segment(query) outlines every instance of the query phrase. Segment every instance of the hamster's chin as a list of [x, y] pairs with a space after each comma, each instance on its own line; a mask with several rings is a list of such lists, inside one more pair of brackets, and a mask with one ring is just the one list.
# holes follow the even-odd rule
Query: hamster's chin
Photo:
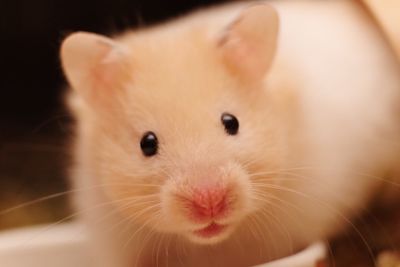
[[214, 222], [212, 222], [206, 226], [186, 233], [185, 236], [192, 242], [197, 244], [210, 245], [218, 243], [223, 241], [230, 237], [234, 229], [234, 225], [227, 225], [221, 224]]

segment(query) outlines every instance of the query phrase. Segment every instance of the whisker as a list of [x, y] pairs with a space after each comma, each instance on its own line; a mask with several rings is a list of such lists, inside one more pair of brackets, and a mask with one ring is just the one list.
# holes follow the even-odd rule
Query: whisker
[[[160, 219], [161, 216], [158, 214], [153, 217], [150, 218], [140, 227], [131, 235], [123, 247], [124, 252], [125, 251], [136, 235], [142, 231], [143, 231], [144, 228], [154, 220]], [[151, 230], [150, 230], [145, 237], [143, 241], [142, 243], [141, 241], [141, 249], [138, 251], [136, 260], [135, 265], [136, 266], [138, 265], [139, 261], [140, 258], [144, 248], [149, 241], [151, 237], [155, 235], [156, 233], [155, 231]]]
[[[298, 211], [300, 215], [303, 212], [299, 207], [288, 201], [286, 201], [280, 198], [276, 197], [272, 195], [268, 195], [268, 197], [283, 203]], [[323, 240], [325, 244], [328, 248], [329, 252], [332, 257], [331, 256], [331, 261], [332, 261], [330, 266], [334, 267], [336, 266], [333, 255], [334, 255], [332, 247], [329, 241], [325, 239], [324, 239]], [[292, 218], [293, 214], [289, 213], [286, 209], [282, 208], [278, 205], [271, 205], [277, 208], [278, 208], [288, 216]], [[256, 190], [253, 192], [257, 195], [261, 196], [261, 199], [258, 198], [256, 199], [262, 201], [265, 200], [265, 196], [261, 193], [265, 193], [263, 192], [257, 192], [257, 190]], [[291, 252], [292, 255], [294, 253], [294, 249], [292, 245]], [[275, 204], [271, 201], [267, 201], [269, 205], [273, 204]], [[295, 222], [297, 221], [295, 220], [294, 220]]]
[[297, 195], [308, 199], [315, 202], [315, 201], [319, 203], [328, 209], [333, 212], [346, 222], [356, 233], [361, 239], [364, 244], [367, 248], [370, 256], [374, 263], [375, 263], [375, 259], [373, 255], [373, 252], [371, 247], [368, 243], [366, 239], [361, 232], [356, 226], [356, 225], [352, 223], [350, 219], [349, 219], [343, 214], [335, 209], [334, 210], [331, 206], [324, 202], [313, 197], [296, 190], [275, 185], [264, 184], [263, 187], [274, 189], [287, 192], [292, 193]]
[[[132, 200], [117, 209], [115, 209], [104, 216], [99, 219], [101, 220], [97, 220], [96, 223], [99, 224], [103, 222], [105, 220], [113, 215], [114, 215], [123, 211], [131, 209], [135, 207], [140, 206], [139, 207], [145, 204], [155, 204], [151, 207], [157, 206], [157, 204], [159, 204], [157, 200], [154, 200], [137, 202], [137, 200]], [[141, 213], [139, 214], [132, 214], [132, 215], [120, 220], [119, 222], [114, 224], [109, 228], [106, 230], [109, 232], [113, 231], [116, 228], [122, 224], [127, 222], [127, 221], [131, 222], [134, 219], [143, 214]], [[127, 226], [129, 230], [129, 223]]]
[[[258, 233], [259, 232], [261, 236], [266, 245], [268, 243], [268, 239], [266, 239], [265, 232], [266, 231], [261, 231], [263, 230], [258, 227], [260, 227], [258, 223], [257, 218], [256, 216], [249, 216], [249, 219], [252, 224], [253, 225], [254, 225]], [[266, 230], [269, 236], [269, 240], [272, 240], [272, 236], [271, 232], [269, 228], [266, 228]], [[249, 228], [249, 229], [254, 237], [257, 241], [258, 238], [258, 235], [251, 230], [253, 228]], [[259, 248], [259, 254], [261, 258], [263, 255], [263, 251], [261, 245]], [[271, 255], [269, 255], [269, 250], [266, 250], [267, 254], [268, 252], [267, 258], [270, 259], [271, 257]], [[275, 246], [275, 244], [273, 244], [274, 250], [276, 249]]]
[[41, 203], [45, 201], [51, 200], [56, 198], [65, 196], [71, 194], [80, 192], [88, 190], [94, 190], [99, 188], [115, 186], [133, 186], [131, 187], [140, 186], [157, 187], [158, 189], [161, 185], [144, 184], [124, 183], [114, 183], [112, 184], [101, 184], [85, 188], [74, 189], [56, 193], [33, 200], [8, 208], [4, 210], [0, 211], [0, 216], [3, 216], [16, 210], [24, 208]]
[[[316, 167], [310, 167], [305, 166], [303, 167], [290, 168], [284, 169], [276, 170], [261, 172], [254, 173], [250, 173], [249, 176], [250, 178], [263, 176], [270, 175], [295, 175], [297, 174], [289, 171], [294, 170], [309, 170], [330, 171], [336, 171], [335, 169]], [[373, 175], [368, 173], [352, 170], [348, 170], [347, 173], [363, 177], [375, 179], [400, 188], [400, 183], [390, 179], [385, 178], [385, 177]], [[313, 177], [309, 177], [303, 176], [304, 179], [313, 179]], [[275, 178], [267, 177], [267, 180], [273, 179]], [[280, 181], [283, 178], [279, 178]], [[259, 179], [260, 182], [263, 179]]]
[[21, 241], [21, 245], [25, 244], [26, 245], [31, 241], [43, 234], [49, 231], [59, 225], [68, 221], [73, 218], [78, 216], [93, 209], [103, 207], [109, 205], [113, 205], [120, 202], [126, 201], [126, 199], [118, 199], [120, 200], [115, 200], [102, 203], [96, 205], [91, 207], [91, 208], [83, 210], [76, 212], [57, 221], [49, 225], [42, 230], [36, 235], [22, 242]]
[[[136, 234], [143, 230], [147, 225], [153, 221], [155, 217], [157, 217], [158, 216], [155, 216], [151, 217], [136, 230], [127, 241], [124, 245], [123, 248], [123, 250], [127, 249], [128, 246], [131, 241], [132, 241]], [[148, 207], [147, 208], [141, 211], [141, 215], [142, 214], [147, 211], [151, 210], [153, 208], [157, 208], [158, 206], [159, 205], [156, 205]], [[132, 219], [137, 218], [137, 216], [132, 216], [131, 220]]]
[[[341, 195], [336, 193], [336, 192], [331, 190], [327, 190], [327, 194], [328, 193], [335, 198], [338, 203], [339, 201], [341, 205], [346, 207], [347, 209], [352, 210], [352, 213], [358, 216], [358, 221], [366, 225], [367, 224], [364, 218], [367, 216], [375, 221], [376, 224], [381, 226], [381, 229], [385, 229], [385, 228], [377, 218], [374, 214], [372, 214], [370, 210], [365, 207], [357, 207], [357, 209], [356, 209], [347, 203], [348, 202], [343, 201]], [[287, 173], [287, 175], [293, 176], [296, 178], [287, 178], [287, 180], [307, 179], [314, 184], [317, 184], [317, 186], [322, 187], [327, 186], [318, 179], [313, 179], [309, 177], [306, 177], [297, 173]], [[361, 218], [359, 212], [362, 212], [363, 216]], [[256, 182], [255, 184], [263, 184], [265, 183], [260, 183]], [[395, 242], [391, 241], [390, 243], [392, 244]], [[285, 178], [281, 179], [285, 181]], [[387, 234], [387, 236], [392, 236], [388, 234]], [[389, 241], [392, 238], [388, 238]], [[395, 247], [393, 244], [391, 247]]]
[[[271, 218], [274, 222], [275, 225], [276, 223], [277, 228], [281, 228], [286, 236], [290, 247], [290, 251], [294, 251], [294, 243], [292, 238], [289, 232], [282, 222], [275, 216], [274, 216], [272, 212], [268, 210], [265, 207], [261, 209], [261, 213], [263, 213], [269, 218]], [[268, 204], [280, 210], [290, 217], [294, 216], [292, 215], [271, 200], [266, 199], [264, 199], [268, 201]]]

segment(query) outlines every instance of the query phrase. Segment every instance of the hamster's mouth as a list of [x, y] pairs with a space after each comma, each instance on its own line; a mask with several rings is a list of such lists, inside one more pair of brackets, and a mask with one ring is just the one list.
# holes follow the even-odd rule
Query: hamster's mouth
[[226, 231], [227, 225], [223, 225], [212, 222], [212, 223], [205, 227], [201, 229], [193, 231], [194, 234], [199, 237], [205, 239], [215, 237]]
[[221, 242], [230, 237], [236, 228], [234, 223], [225, 224], [219, 223], [214, 221], [209, 223], [208, 225], [200, 229], [189, 231], [186, 236], [193, 242], [198, 244], [207, 245], [212, 245]]

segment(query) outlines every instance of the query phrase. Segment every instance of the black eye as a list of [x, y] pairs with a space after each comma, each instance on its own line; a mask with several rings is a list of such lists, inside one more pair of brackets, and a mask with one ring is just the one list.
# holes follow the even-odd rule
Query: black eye
[[223, 124], [227, 133], [230, 135], [235, 135], [238, 133], [239, 127], [239, 122], [236, 117], [228, 113], [223, 113], [221, 117], [221, 121]]
[[142, 151], [144, 155], [148, 157], [153, 156], [156, 154], [157, 154], [158, 146], [158, 140], [156, 136], [153, 132], [148, 132], [144, 134], [141, 140], [140, 145]]

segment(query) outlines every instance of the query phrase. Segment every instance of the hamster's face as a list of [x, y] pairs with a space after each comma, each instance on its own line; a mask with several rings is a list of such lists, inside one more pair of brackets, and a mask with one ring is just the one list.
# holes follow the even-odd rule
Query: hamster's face
[[[196, 243], [209, 244], [221, 241], [232, 235], [238, 227], [245, 225], [248, 218], [265, 208], [266, 204], [264, 196], [269, 194], [268, 190], [258, 178], [266, 179], [267, 173], [278, 168], [284, 158], [281, 136], [267, 92], [261, 82], [248, 82], [253, 76], [240, 77], [230, 65], [235, 58], [227, 63], [221, 51], [225, 47], [218, 47], [201, 32], [189, 32], [169, 38], [156, 33], [147, 35], [127, 37], [122, 40], [126, 49], [123, 56], [124, 64], [111, 67], [113, 72], [121, 68], [124, 74], [115, 82], [116, 73], [106, 75], [96, 70], [96, 83], [100, 80], [100, 87], [114, 92], [105, 94], [82, 93], [86, 107], [84, 112], [78, 113], [78, 119], [88, 129], [77, 138], [85, 138], [87, 162], [99, 184], [105, 184], [104, 191], [126, 218], [157, 231], [178, 234]], [[106, 62], [112, 60], [119, 55], [111, 55]], [[99, 75], [106, 78], [98, 79]]]

